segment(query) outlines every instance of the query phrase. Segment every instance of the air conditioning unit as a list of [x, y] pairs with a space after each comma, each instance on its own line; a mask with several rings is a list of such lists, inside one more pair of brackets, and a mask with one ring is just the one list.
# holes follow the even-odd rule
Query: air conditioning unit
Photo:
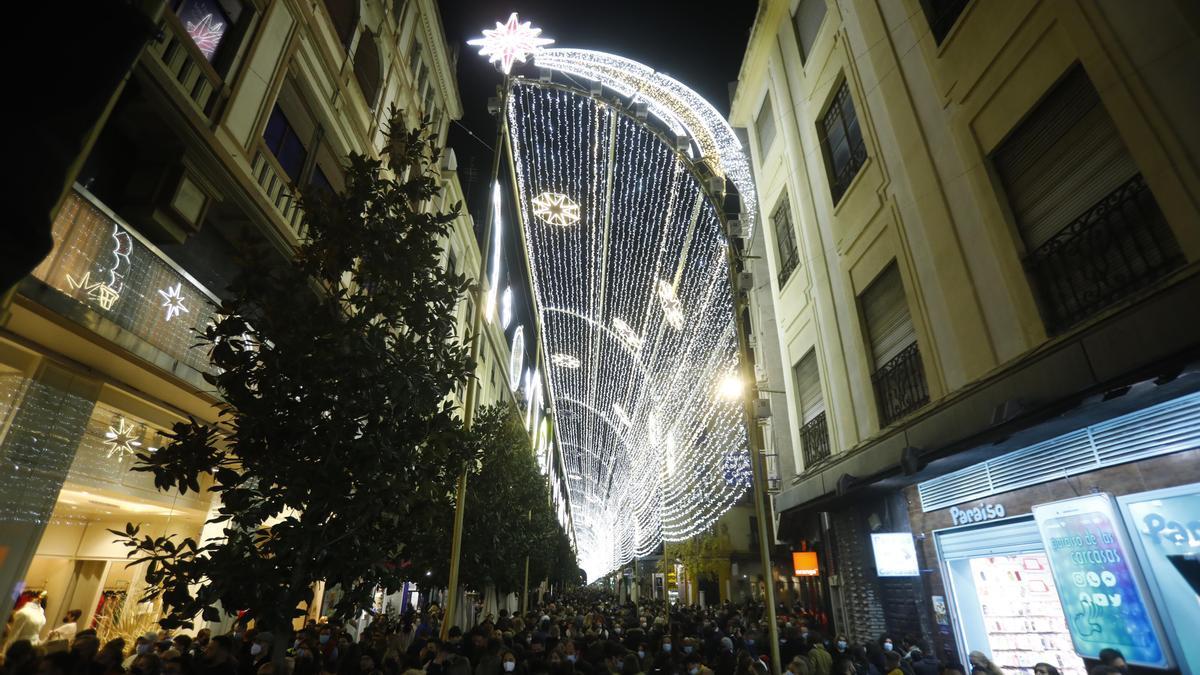
[[725, 230], [728, 238], [738, 238], [745, 239], [747, 234], [747, 229], [743, 220], [739, 218], [732, 218], [726, 221], [726, 226]]
[[589, 83], [589, 93], [594, 97], [598, 97], [602, 94], [603, 87], [601, 83], [593, 81]]
[[739, 272], [736, 277], [736, 287], [739, 293], [750, 293], [754, 287], [754, 278], [752, 272]]
[[538, 68], [538, 78], [540, 82], [545, 83], [550, 83], [552, 80], [552, 70], [548, 68]]
[[642, 100], [638, 100], [633, 102], [633, 110], [635, 118], [644, 122], [648, 117], [648, 105], [646, 101]]
[[755, 419], [760, 420], [765, 420], [771, 418], [771, 409], [769, 399], [764, 399], [760, 398], [753, 401], [753, 410]]

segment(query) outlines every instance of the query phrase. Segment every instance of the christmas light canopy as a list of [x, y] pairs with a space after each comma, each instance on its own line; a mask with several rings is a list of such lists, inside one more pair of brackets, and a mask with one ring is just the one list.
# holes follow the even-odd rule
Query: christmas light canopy
[[506, 75], [510, 73], [515, 61], [526, 62], [526, 58], [546, 45], [553, 44], [555, 40], [541, 37], [541, 28], [533, 28], [530, 21], [520, 22], [517, 13], [513, 12], [505, 23], [497, 22], [495, 29], [484, 29], [482, 37], [467, 41], [469, 45], [480, 47], [479, 55], [490, 57], [488, 62], [499, 62], [501, 69]]
[[[647, 122], [574, 86], [515, 79], [510, 84], [507, 113], [519, 212], [539, 327], [540, 352], [548, 355], [546, 376], [529, 391], [530, 401], [545, 398], [562, 458], [580, 564], [592, 579], [638, 556], [649, 556], [663, 540], [680, 541], [706, 529], [746, 494], [742, 468], [750, 466], [741, 402], [717, 395], [724, 376], [737, 371], [738, 354], [721, 213], [692, 161]], [[692, 124], [689, 117], [677, 115], [680, 124]], [[709, 134], [719, 150], [720, 136]]]

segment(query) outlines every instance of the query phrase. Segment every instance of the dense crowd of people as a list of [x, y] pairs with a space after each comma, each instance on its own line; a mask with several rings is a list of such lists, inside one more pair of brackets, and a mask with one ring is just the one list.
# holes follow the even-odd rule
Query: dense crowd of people
[[[1, 675], [768, 675], [771, 652], [763, 607], [755, 604], [697, 607], [621, 604], [602, 594], [585, 589], [525, 614], [485, 614], [467, 633], [455, 625], [441, 641], [437, 607], [377, 618], [360, 633], [335, 621], [310, 623], [286, 638], [238, 625], [226, 634], [214, 635], [204, 628], [192, 636], [161, 631], [140, 636], [131, 645], [119, 638], [101, 644], [94, 629], [56, 629], [55, 640], [42, 644], [30, 639], [8, 640]], [[947, 663], [935, 658], [917, 638], [885, 635], [865, 644], [855, 643], [842, 634], [825, 635], [801, 608], [778, 616], [781, 671], [793, 675], [1004, 675], [983, 653], [971, 652], [968, 664]], [[1088, 675], [1119, 675], [1128, 671], [1119, 652], [1110, 649]], [[1037, 664], [1034, 675], [1060, 675], [1052, 664]], [[68, 615], [63, 625], [79, 617]]]

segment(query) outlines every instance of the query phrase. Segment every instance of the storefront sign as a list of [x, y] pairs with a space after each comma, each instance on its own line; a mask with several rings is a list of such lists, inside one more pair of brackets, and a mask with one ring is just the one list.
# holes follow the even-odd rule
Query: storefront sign
[[1112, 498], [1106, 494], [1095, 494], [1063, 501], [1033, 506], [1033, 513], [1043, 542], [1075, 650], [1081, 656], [1096, 659], [1103, 648], [1116, 648], [1122, 651], [1128, 663], [1168, 669], [1172, 664], [1160, 622], [1151, 605], [1120, 520], [1116, 516]]
[[1183, 672], [1200, 672], [1200, 641], [1185, 637], [1200, 624], [1200, 483], [1118, 498], [1126, 517], [1126, 521], [1155, 600], [1166, 625], [1174, 628], [1176, 639], [1171, 646]]
[[954, 525], [962, 525], [1003, 518], [1007, 515], [1003, 504], [989, 503], [981, 503], [974, 507], [951, 507], [949, 511]]
[[873, 549], [877, 573], [881, 577], [919, 576], [919, 568], [912, 534], [908, 532], [899, 533], [875, 533], [871, 534]]
[[819, 576], [819, 569], [817, 555], [815, 551], [793, 551], [792, 555], [794, 574], [796, 576]]

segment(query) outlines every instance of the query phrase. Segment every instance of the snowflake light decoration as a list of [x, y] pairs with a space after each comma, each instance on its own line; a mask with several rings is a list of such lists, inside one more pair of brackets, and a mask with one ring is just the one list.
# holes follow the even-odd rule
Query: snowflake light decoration
[[181, 282], [157, 291], [164, 301], [161, 306], [166, 308], [166, 312], [165, 321], [170, 321], [173, 317], [177, 316], [181, 313], [190, 313], [187, 307], [183, 305], [182, 286]]
[[552, 225], [563, 227], [569, 227], [580, 220], [580, 206], [564, 194], [551, 192], [544, 192], [533, 198], [532, 202], [534, 214], [539, 218]]
[[562, 353], [555, 353], [550, 356], [551, 363], [556, 366], [569, 369], [577, 369], [581, 367], [581, 363], [579, 359], [573, 355]]
[[682, 329], [684, 321], [684, 316], [682, 306], [676, 295], [674, 287], [670, 282], [660, 279], [657, 283], [657, 292], [666, 320], [674, 329], [678, 330]]
[[514, 61], [526, 62], [527, 57], [546, 45], [553, 44], [553, 39], [539, 37], [542, 29], [532, 27], [530, 21], [519, 22], [517, 13], [513, 12], [505, 23], [496, 22], [496, 29], [483, 29], [483, 37], [470, 40], [466, 44], [481, 47], [479, 55], [489, 57], [489, 62], [499, 61], [501, 69], [507, 76], [510, 72]]
[[117, 456], [117, 460], [121, 461], [126, 454], [133, 456], [141, 445], [140, 435], [136, 433], [136, 427], [127, 423], [124, 417], [118, 417], [115, 425], [110, 425], [105, 435], [107, 450], [106, 458]]
[[196, 46], [206, 58], [211, 61], [221, 41], [225, 31], [225, 24], [216, 21], [211, 13], [206, 15], [198, 22], [187, 22], [186, 29]]

